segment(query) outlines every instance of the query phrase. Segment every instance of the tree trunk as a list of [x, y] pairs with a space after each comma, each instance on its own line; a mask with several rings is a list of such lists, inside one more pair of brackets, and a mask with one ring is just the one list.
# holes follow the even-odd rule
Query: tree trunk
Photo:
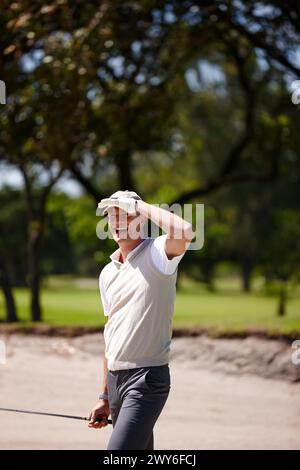
[[18, 320], [16, 308], [12, 291], [12, 288], [5, 258], [0, 254], [0, 282], [2, 290], [4, 295], [6, 306], [6, 322], [17, 322]]
[[28, 281], [31, 293], [31, 317], [32, 321], [42, 321], [42, 313], [40, 301], [40, 249], [45, 227], [46, 207], [47, 199], [53, 187], [62, 175], [64, 171], [63, 165], [54, 177], [52, 174], [49, 184], [41, 191], [39, 195], [34, 193], [33, 184], [30, 178], [23, 160], [21, 159], [20, 167], [24, 180], [27, 205], [27, 221], [28, 241], [27, 245], [28, 265]]
[[283, 285], [280, 292], [278, 308], [278, 316], [285, 316], [286, 314], [286, 302], [287, 298], [285, 285]]
[[203, 271], [204, 282], [206, 283], [208, 291], [213, 292], [215, 291], [214, 278], [214, 265], [205, 265]]
[[39, 257], [41, 234], [41, 229], [29, 229], [28, 254], [28, 276], [29, 286], [31, 294], [31, 318], [33, 322], [42, 321], [42, 312], [40, 300], [40, 278], [39, 261]]
[[244, 261], [242, 265], [242, 281], [243, 291], [246, 292], [250, 292], [251, 290], [251, 280], [252, 268], [251, 263], [247, 262], [249, 261]]
[[75, 163], [71, 163], [70, 170], [73, 175], [76, 179], [82, 186], [89, 195], [93, 198], [96, 203], [96, 204], [102, 199], [109, 196], [106, 194], [101, 193], [96, 186], [94, 186], [92, 180], [87, 177], [84, 176], [84, 175]]
[[126, 190], [135, 191], [135, 187], [132, 176], [132, 171], [131, 158], [130, 153], [123, 152], [115, 156], [115, 163], [117, 167], [118, 171], [118, 177], [120, 188], [120, 190]]

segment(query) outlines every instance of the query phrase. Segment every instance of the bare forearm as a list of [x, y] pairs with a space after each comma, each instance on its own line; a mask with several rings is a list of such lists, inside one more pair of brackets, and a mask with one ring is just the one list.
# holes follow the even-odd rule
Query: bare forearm
[[[93, 428], [100, 428], [106, 426], [108, 423], [107, 419], [110, 413], [109, 404], [109, 399], [99, 398], [96, 405], [89, 414], [89, 422], [88, 427]], [[101, 392], [108, 394], [107, 381], [107, 360], [104, 354], [104, 360], [102, 388]], [[97, 422], [97, 417], [102, 418]]]
[[138, 211], [145, 217], [149, 218], [172, 238], [174, 237], [188, 240], [192, 240], [193, 236], [193, 231], [191, 223], [190, 223], [177, 215], [170, 212], [166, 210], [153, 205], [149, 204], [144, 201], [138, 201]]
[[104, 393], [108, 394], [107, 379], [107, 370], [108, 372], [107, 360], [106, 356], [104, 356], [103, 367], [103, 374], [102, 387], [101, 392]]

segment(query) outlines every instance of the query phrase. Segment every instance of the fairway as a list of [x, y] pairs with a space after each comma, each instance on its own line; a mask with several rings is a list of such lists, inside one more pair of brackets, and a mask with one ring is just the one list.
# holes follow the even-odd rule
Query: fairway
[[[200, 285], [188, 283], [183, 285], [177, 292], [173, 325], [174, 328], [193, 326], [206, 329], [216, 329], [226, 333], [235, 332], [242, 332], [248, 329], [255, 329], [266, 330], [270, 332], [294, 333], [300, 331], [300, 296], [298, 290], [287, 304], [287, 314], [284, 318], [276, 315], [277, 297], [263, 295], [257, 288], [251, 294], [240, 292], [238, 282], [233, 281], [229, 283], [221, 282], [216, 292], [210, 292]], [[103, 326], [105, 322], [97, 284], [97, 279], [60, 281], [54, 278], [42, 292], [43, 318], [45, 323], [58, 326], [70, 325], [79, 326]], [[22, 322], [29, 323], [29, 300], [28, 289], [16, 288], [15, 293], [19, 315]], [[0, 297], [0, 318], [4, 320], [4, 308], [3, 297]]]

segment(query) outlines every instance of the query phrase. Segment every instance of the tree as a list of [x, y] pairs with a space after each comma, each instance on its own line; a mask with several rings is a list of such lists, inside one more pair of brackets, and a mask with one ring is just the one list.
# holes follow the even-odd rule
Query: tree
[[0, 216], [0, 282], [5, 302], [5, 318], [7, 322], [14, 322], [18, 321], [17, 308], [13, 294], [13, 286], [20, 285], [25, 285], [26, 267], [24, 262], [25, 254], [24, 247], [26, 243], [26, 237], [24, 233], [24, 228], [26, 224], [25, 204], [22, 200], [22, 196], [19, 190], [13, 190], [5, 186], [0, 190], [0, 203], [1, 207]]
[[265, 248], [266, 250], [265, 256], [264, 271], [268, 280], [275, 280], [279, 283], [278, 292], [279, 297], [277, 311], [278, 316], [284, 316], [286, 313], [286, 305], [288, 294], [288, 287], [289, 283], [297, 283], [300, 278], [300, 248], [299, 244], [300, 236], [300, 223], [299, 210], [295, 211], [291, 209], [276, 209], [272, 215], [272, 221], [274, 225], [274, 230], [270, 231]]
[[[206, 181], [177, 195], [176, 201], [182, 203], [215, 191], [222, 186], [255, 179], [262, 183], [274, 176], [274, 166], [265, 174], [265, 168], [258, 167], [255, 174], [240, 171], [244, 153], [253, 137], [253, 117], [255, 113], [255, 84], [246, 78], [253, 62], [264, 61], [267, 69], [261, 81], [266, 80], [275, 69], [299, 77], [299, 70], [292, 54], [287, 54], [299, 40], [299, 11], [294, 1], [270, 1], [264, 10], [258, 1], [252, 0], [245, 5], [237, 2], [157, 1], [125, 2], [118, 0], [114, 2], [103, 1], [100, 5], [94, 4], [53, 1], [46, 5], [36, 6], [29, 2], [14, 4], [7, 3], [1, 25], [4, 32], [3, 55], [0, 64], [0, 71], [11, 93], [17, 93], [20, 81], [15, 85], [14, 77], [20, 73], [20, 64], [29, 64], [31, 73], [35, 72], [60, 110], [64, 108], [69, 96], [78, 104], [78, 113], [85, 115], [85, 125], [81, 129], [74, 111], [74, 118], [62, 121], [72, 129], [73, 138], [77, 137], [81, 144], [75, 139], [77, 150], [70, 160], [63, 155], [57, 156], [94, 199], [98, 200], [117, 186], [125, 189], [136, 188], [142, 192], [133, 175], [136, 152], [147, 158], [150, 151], [168, 151], [179, 129], [174, 112], [179, 93], [184, 81], [184, 74], [195, 61], [205, 58], [213, 63], [223, 54], [236, 67], [240, 89], [244, 97], [244, 129], [221, 163], [217, 172]], [[115, 176], [111, 181], [113, 187], [107, 187], [105, 180], [112, 172]], [[44, 88], [37, 86], [35, 92], [45, 94]], [[64, 90], [57, 102], [57, 89]], [[50, 83], [43, 81], [43, 76], [48, 77], [50, 72]]]

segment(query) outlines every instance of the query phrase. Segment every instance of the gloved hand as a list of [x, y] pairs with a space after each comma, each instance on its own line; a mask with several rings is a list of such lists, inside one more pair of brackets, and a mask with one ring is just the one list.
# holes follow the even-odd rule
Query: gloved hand
[[99, 209], [102, 209], [103, 214], [105, 214], [108, 208], [113, 206], [118, 207], [126, 212], [130, 215], [137, 215], [138, 211], [137, 210], [137, 205], [138, 201], [137, 200], [133, 198], [125, 197], [120, 196], [118, 199], [112, 199], [108, 198], [102, 199], [98, 206]]
[[103, 215], [105, 214], [107, 209], [112, 202], [110, 198], [104, 198], [98, 203], [98, 207]]
[[117, 200], [117, 207], [118, 207], [126, 212], [130, 215], [136, 215], [137, 213], [137, 205], [138, 201], [136, 199], [120, 196]]

